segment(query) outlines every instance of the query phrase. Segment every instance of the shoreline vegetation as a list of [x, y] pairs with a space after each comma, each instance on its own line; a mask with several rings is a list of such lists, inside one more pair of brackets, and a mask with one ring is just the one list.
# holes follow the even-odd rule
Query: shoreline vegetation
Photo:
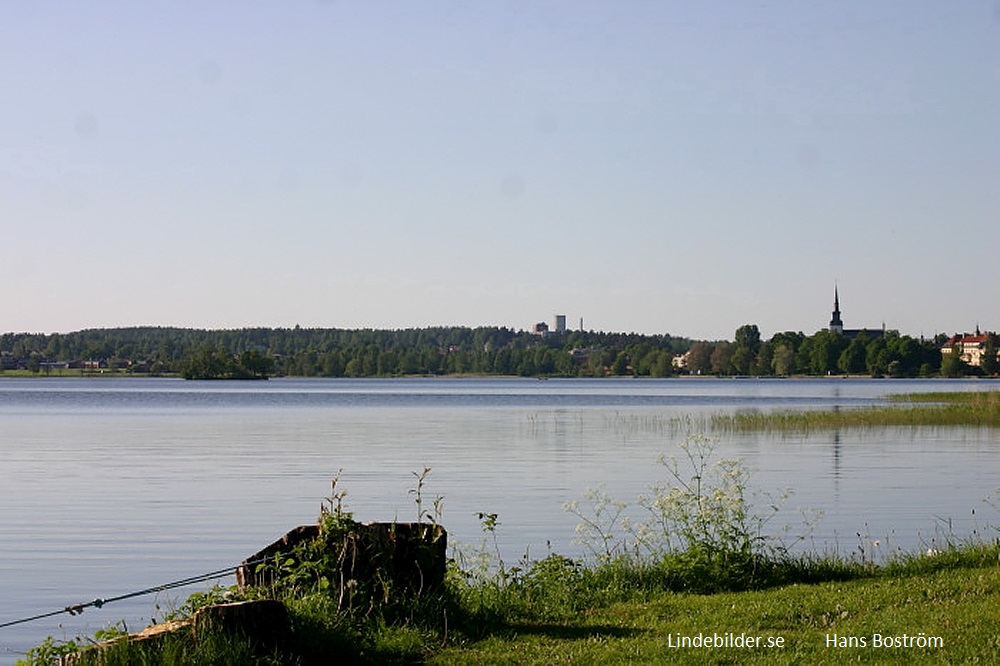
[[847, 409], [798, 411], [784, 410], [769, 412], [744, 412], [728, 415], [711, 416], [711, 428], [720, 431], [749, 431], [804, 432], [821, 429], [896, 427], [957, 426], [1000, 428], [1000, 391], [977, 391], [973, 392], [934, 392], [890, 395], [887, 399], [891, 404]]
[[[613, 374], [593, 375], [537, 375], [505, 374], [469, 371], [465, 372], [447, 372], [351, 376], [343, 375], [321, 375], [269, 374], [251, 379], [277, 378], [304, 379], [316, 378], [325, 379], [432, 379], [437, 378], [450, 379], [461, 378], [484, 379], [536, 379], [540, 380], [559, 379], [634, 379], [640, 381], [644, 379], [667, 379], [681, 381], [765, 381], [770, 382], [811, 380], [817, 381], [870, 380], [890, 382], [897, 379], [917, 379], [930, 381], [956, 379], [962, 379], [982, 381], [984, 386], [996, 385], [1000, 391], [1000, 376], [983, 377], [979, 376], [949, 377], [938, 376], [900, 377], [873, 376], [865, 374], [839, 374], [819, 376], [806, 374], [779, 376], [692, 374], [654, 375], [642, 376], [630, 374], [618, 375]], [[125, 367], [92, 369], [70, 368], [49, 368], [35, 371], [22, 368], [10, 370], [0, 370], [0, 379], [9, 378], [42, 379], [56, 378], [184, 378], [183, 372], [173, 370], [153, 373], [129, 370]], [[243, 377], [221, 375], [210, 379], [242, 379]]]
[[[191, 618], [201, 609], [223, 601], [278, 600], [288, 609], [293, 641], [262, 655], [251, 634], [180, 631], [153, 645], [131, 641], [113, 626], [94, 638], [118, 640], [79, 653], [74, 664], [326, 664], [385, 664], [714, 663], [839, 663], [853, 659], [873, 663], [997, 663], [1000, 658], [1000, 528], [985, 522], [971, 535], [938, 534], [916, 552], [906, 552], [859, 533], [857, 547], [849, 554], [797, 550], [809, 541], [809, 519], [799, 526], [773, 526], [789, 494], [758, 491], [742, 461], [715, 458], [715, 440], [693, 435], [658, 461], [664, 478], [631, 503], [612, 498], [600, 486], [563, 508], [578, 520], [578, 541], [589, 555], [574, 560], [550, 551], [544, 558], [503, 561], [499, 515], [480, 512], [481, 541], [450, 545], [445, 584], [433, 589], [394, 587], [388, 574], [345, 580], [344, 548], [357, 524], [334, 477], [331, 494], [322, 502], [316, 541], [275, 556], [268, 584], [248, 589], [218, 587], [193, 594], [164, 620]], [[418, 526], [443, 527], [443, 498], [427, 498], [429, 467], [422, 470], [411, 489]], [[87, 638], [65, 644], [50, 639], [27, 654], [23, 664], [39, 666], [94, 642]], [[937, 402], [976, 403], [951, 394], [934, 398]], [[999, 510], [996, 495], [986, 503]]]
[[[804, 558], [798, 560], [801, 579], [748, 590], [722, 589], [706, 594], [670, 589], [667, 565], [634, 566], [620, 561], [583, 567], [555, 556], [533, 563], [524, 573], [511, 571], [469, 583], [451, 581], [441, 594], [396, 599], [385, 605], [344, 610], [325, 592], [293, 593], [283, 598], [296, 639], [291, 646], [263, 655], [255, 650], [252, 635], [176, 633], [153, 645], [120, 640], [102, 649], [83, 649], [76, 666], [150, 664], [231, 664], [302, 665], [334, 663], [355, 664], [530, 664], [573, 663], [632, 664], [744, 663], [757, 664], [843, 663], [997, 663], [1000, 653], [995, 627], [1000, 626], [1000, 548], [995, 543], [958, 545], [930, 555], [910, 555], [886, 565]], [[76, 652], [93, 643], [84, 639], [69, 646], [48, 640], [20, 663], [35, 666], [54, 663], [52, 656]], [[218, 588], [190, 597], [176, 617], [186, 617], [212, 602], [231, 599], [230, 591]], [[113, 626], [97, 638], [116, 638]]]

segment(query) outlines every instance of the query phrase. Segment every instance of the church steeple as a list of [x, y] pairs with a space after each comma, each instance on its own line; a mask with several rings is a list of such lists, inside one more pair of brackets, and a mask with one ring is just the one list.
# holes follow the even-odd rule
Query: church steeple
[[839, 290], [835, 284], [835, 295], [834, 308], [829, 326], [829, 330], [834, 332], [841, 333], [843, 332], [843, 323], [841, 319], [841, 315], [839, 305]]

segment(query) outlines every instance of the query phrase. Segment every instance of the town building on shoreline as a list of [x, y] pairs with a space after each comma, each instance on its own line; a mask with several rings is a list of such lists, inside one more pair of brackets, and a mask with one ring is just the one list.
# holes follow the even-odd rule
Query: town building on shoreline
[[956, 334], [949, 338], [940, 349], [943, 358], [949, 357], [953, 354], [958, 354], [961, 361], [973, 367], [982, 367], [985, 357], [990, 349], [1000, 361], [1000, 338], [994, 333], [982, 333], [977, 329], [975, 334], [966, 333]]

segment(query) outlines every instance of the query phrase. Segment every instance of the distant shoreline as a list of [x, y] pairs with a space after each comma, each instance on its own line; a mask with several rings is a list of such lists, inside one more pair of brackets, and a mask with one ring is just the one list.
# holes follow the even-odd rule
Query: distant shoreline
[[[998, 376], [968, 376], [952, 378], [938, 376], [930, 377], [873, 377], [865, 374], [849, 375], [804, 375], [774, 376], [676, 375], [665, 377], [657, 377], [626, 375], [611, 375], [603, 377], [587, 376], [529, 376], [474, 373], [447, 374], [377, 375], [356, 377], [301, 375], [273, 375], [269, 377], [245, 378], [216, 378], [192, 379], [184, 381], [250, 381], [262, 379], [350, 379], [354, 380], [419, 379], [485, 379], [508, 380], [576, 380], [679, 381], [794, 381], [809, 380], [813, 381], [838, 380], [932, 381], [976, 380], [987, 382], [1000, 380]], [[147, 378], [166, 379], [184, 379], [180, 373], [163, 373], [153, 374], [104, 370], [100, 371], [82, 371], [78, 369], [62, 369], [46, 372], [34, 372], [26, 370], [14, 370], [0, 371], [0, 379], [26, 379], [30, 380], [112, 378], [139, 379]]]

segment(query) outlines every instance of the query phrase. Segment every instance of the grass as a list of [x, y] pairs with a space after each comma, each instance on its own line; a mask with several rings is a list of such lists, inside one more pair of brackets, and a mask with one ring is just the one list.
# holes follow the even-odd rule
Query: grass
[[[766, 590], [699, 595], [661, 592], [591, 607], [570, 618], [513, 622], [503, 632], [436, 651], [427, 661], [432, 664], [548, 664], [552, 663], [613, 664], [761, 663], [765, 664], [836, 663], [859, 660], [868, 663], [997, 663], [1000, 658], [1000, 568], [994, 560], [972, 568], [949, 568], [921, 573], [898, 572], [855, 580], [806, 585], [796, 584]], [[749, 648], [721, 647], [677, 647], [686, 636], [731, 634], [760, 637], [759, 645]], [[873, 635], [917, 637], [921, 634], [941, 641], [941, 647], [875, 647]], [[841, 648], [827, 642], [835, 636], [856, 643], [859, 647]], [[783, 647], [765, 647], [780, 640]]]
[[760, 413], [744, 412], [731, 415], [719, 415], [712, 417], [711, 426], [720, 431], [773, 431], [806, 432], [817, 429], [937, 426], [963, 426], [1000, 428], [1000, 391], [982, 392], [906, 394], [889, 396], [888, 401], [894, 404], [830, 411], [780, 411]]
[[[815, 557], [796, 560], [792, 571], [827, 579], [811, 583], [795, 582], [762, 589], [701, 594], [671, 590], [664, 575], [671, 567], [617, 560], [583, 568], [563, 559], [544, 560], [523, 573], [466, 584], [454, 578], [443, 595], [411, 600], [388, 615], [377, 610], [353, 617], [343, 614], [329, 597], [319, 594], [287, 600], [298, 643], [284, 653], [256, 654], [245, 640], [214, 634], [198, 637], [179, 634], [156, 647], [122, 643], [83, 664], [323, 664], [332, 662], [351, 664], [738, 664], [940, 663], [1000, 663], [1000, 543], [958, 546], [929, 556], [911, 555], [879, 567], [836, 560], [817, 570]], [[875, 642], [889, 640], [910, 641], [909, 646], [884, 647]], [[720, 644], [697, 648], [690, 644], [702, 636]], [[732, 646], [738, 636], [749, 647]]]

